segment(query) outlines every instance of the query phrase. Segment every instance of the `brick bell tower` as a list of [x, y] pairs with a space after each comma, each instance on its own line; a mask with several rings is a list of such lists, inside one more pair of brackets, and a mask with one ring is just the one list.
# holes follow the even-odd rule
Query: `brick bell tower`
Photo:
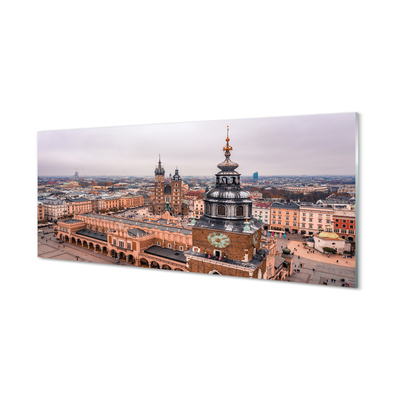
[[216, 175], [216, 184], [205, 196], [205, 211], [192, 228], [192, 234], [193, 248], [185, 253], [187, 260], [188, 271], [213, 274], [261, 278], [267, 279], [266, 262], [267, 250], [261, 248], [260, 244], [261, 238], [261, 231], [263, 224], [252, 217], [252, 203], [249, 192], [240, 187], [240, 174], [235, 170], [239, 165], [230, 159], [232, 148], [229, 144], [229, 127], [227, 127], [226, 145], [223, 149], [226, 160], [217, 165], [220, 170]]
[[182, 214], [182, 182], [181, 178], [179, 174], [178, 167], [176, 167], [174, 176], [172, 177], [171, 182], [171, 197], [172, 203], [171, 207], [172, 211], [175, 215]]
[[154, 188], [155, 192], [154, 203], [154, 214], [160, 214], [163, 212], [165, 203], [165, 197], [164, 193], [165, 187], [165, 171], [161, 163], [160, 154], [159, 156], [159, 160], [158, 164], [155, 169], [155, 184]]

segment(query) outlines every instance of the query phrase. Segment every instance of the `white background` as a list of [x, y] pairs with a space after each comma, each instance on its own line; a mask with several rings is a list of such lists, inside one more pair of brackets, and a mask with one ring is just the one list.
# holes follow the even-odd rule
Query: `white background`
[[[399, 274], [396, 231], [400, 223], [392, 205], [396, 204], [398, 157], [399, 62], [398, 49], [399, 28], [397, 2], [335, 1], [238, 2], [234, 1], [182, 1], [82, 1], [18, 1], [3, 3], [0, 12], [1, 63], [2, 205], [0, 300], [0, 398], [5, 399], [272, 399], [397, 398]], [[36, 259], [37, 131], [42, 130], [343, 112], [361, 113], [359, 218], [358, 225], [360, 289], [352, 290], [310, 285], [215, 277]]]

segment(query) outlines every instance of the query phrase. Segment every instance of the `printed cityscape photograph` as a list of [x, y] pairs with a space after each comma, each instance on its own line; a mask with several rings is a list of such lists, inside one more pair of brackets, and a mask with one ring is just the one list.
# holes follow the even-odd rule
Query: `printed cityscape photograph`
[[356, 238], [357, 113], [341, 113], [303, 116], [277, 117], [114, 127], [59, 130], [38, 132], [38, 258], [145, 268], [352, 288], [357, 287]]

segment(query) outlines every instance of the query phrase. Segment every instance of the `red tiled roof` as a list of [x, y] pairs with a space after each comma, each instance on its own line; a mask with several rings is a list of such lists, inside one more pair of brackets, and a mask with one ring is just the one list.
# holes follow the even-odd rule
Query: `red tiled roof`
[[184, 194], [187, 195], [192, 196], [196, 196], [200, 194], [202, 192], [198, 191], [188, 191]]
[[270, 203], [254, 203], [254, 207], [264, 208], [268, 208], [270, 207], [272, 203], [268, 202]]

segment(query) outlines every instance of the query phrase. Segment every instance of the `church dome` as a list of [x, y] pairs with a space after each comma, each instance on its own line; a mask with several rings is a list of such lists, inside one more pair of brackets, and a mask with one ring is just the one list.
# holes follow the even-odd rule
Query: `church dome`
[[207, 198], [224, 199], [250, 199], [251, 193], [239, 187], [235, 187], [229, 188], [231, 187], [216, 187], [210, 190], [206, 195]]
[[226, 159], [222, 162], [217, 165], [222, 171], [234, 171], [239, 165], [231, 160], [230, 160], [229, 156], [226, 156]]
[[327, 238], [334, 239], [338, 239], [339, 237], [336, 233], [332, 232], [322, 231], [317, 236], [321, 238]]

